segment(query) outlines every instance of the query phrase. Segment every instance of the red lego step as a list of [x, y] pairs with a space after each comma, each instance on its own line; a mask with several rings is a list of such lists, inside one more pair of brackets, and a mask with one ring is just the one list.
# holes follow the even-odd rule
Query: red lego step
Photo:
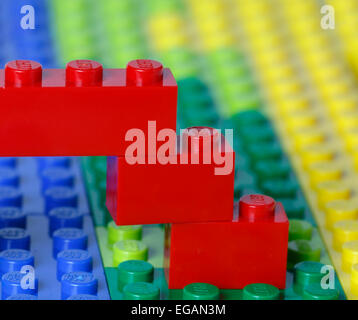
[[136, 128], [147, 131], [148, 121], [156, 121], [157, 132], [164, 128], [176, 129], [177, 96], [177, 85], [171, 72], [158, 62], [150, 60], [136, 60], [129, 62], [126, 69], [104, 69], [98, 62], [87, 60], [78, 60], [70, 62], [65, 69], [42, 69], [41, 65], [33, 61], [18, 60], [7, 63], [5, 70], [0, 70], [0, 99], [1, 103], [0, 120], [0, 156], [91, 156], [124, 155], [126, 148], [133, 142], [124, 140], [129, 129]]
[[191, 283], [197, 282], [210, 283], [222, 289], [241, 289], [251, 283], [264, 283], [273, 285], [281, 289], [285, 288], [288, 235], [288, 220], [281, 203], [275, 202], [272, 198], [261, 195], [245, 195], [235, 207], [233, 220], [229, 222], [217, 222], [172, 224], [166, 227], [165, 255], [164, 266], [169, 289], [181, 289]]
[[[108, 157], [107, 174], [107, 196], [106, 205], [116, 224], [121, 225], [171, 223], [221, 221], [232, 221], [234, 189], [234, 152], [221, 133], [211, 128], [196, 127], [190, 128], [180, 136], [182, 143], [176, 148], [176, 138], [175, 133], [166, 157], [165, 152], [151, 153], [143, 156], [139, 163], [134, 163], [134, 157]], [[219, 157], [223, 163], [220, 164]]]

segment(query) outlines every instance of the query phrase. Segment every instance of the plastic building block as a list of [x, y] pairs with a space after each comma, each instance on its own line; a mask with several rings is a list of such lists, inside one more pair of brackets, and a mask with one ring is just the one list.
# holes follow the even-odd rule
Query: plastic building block
[[92, 272], [93, 267], [93, 263], [91, 255], [85, 250], [78, 250], [66, 250], [62, 251], [58, 254], [56, 258], [57, 262], [57, 280], [61, 281], [62, 276], [68, 273], [76, 271]]
[[164, 69], [160, 63], [152, 60], [136, 60], [129, 62], [126, 69], [103, 69], [102, 65], [94, 61], [80, 60], [69, 62], [65, 70], [59, 69], [42, 69], [41, 65], [33, 61], [18, 60], [7, 63], [5, 70], [0, 70], [0, 98], [3, 104], [14, 107], [3, 108], [0, 118], [7, 122], [0, 123], [0, 142], [3, 147], [0, 156], [49, 156], [124, 155], [126, 148], [131, 142], [125, 141], [128, 129], [136, 128], [148, 132], [148, 121], [156, 121], [156, 133], [163, 129], [176, 129], [177, 85], [169, 69]]
[[61, 278], [61, 299], [66, 300], [70, 297], [74, 295], [82, 294], [97, 295], [98, 289], [98, 281], [92, 273], [88, 272], [77, 271], [75, 272], [71, 272], [64, 274]]
[[[123, 157], [108, 157], [107, 186], [107, 196], [106, 205], [116, 224], [121, 225], [168, 223], [222, 221], [228, 221], [232, 219], [234, 184], [234, 170], [233, 166], [235, 155], [231, 147], [222, 135], [216, 130], [204, 127], [190, 128], [182, 134], [183, 147], [181, 152], [169, 154], [170, 162], [162, 162], [165, 157], [159, 156], [158, 163], [130, 164]], [[221, 156], [226, 163], [217, 164], [216, 156]], [[217, 174], [216, 170], [226, 165], [225, 173]], [[185, 136], [189, 137], [185, 146]], [[210, 150], [204, 148], [208, 145], [210, 146]], [[142, 181], [139, 183], [132, 183], [135, 181]], [[198, 181], [203, 182], [198, 186]], [[137, 201], [138, 197], [142, 201]]]
[[261, 284], [257, 283], [259, 284], [250, 284], [246, 286], [243, 290], [243, 300], [278, 300], [280, 297], [280, 291], [274, 286], [267, 284]]
[[192, 283], [184, 287], [183, 292], [183, 299], [186, 300], [218, 300], [220, 296], [220, 292], [218, 288], [215, 286], [210, 284], [202, 283]]
[[[142, 227], [142, 236], [139, 240], [148, 246], [148, 260], [154, 265], [154, 278], [153, 283], [160, 287], [161, 295], [161, 299], [183, 299], [183, 290], [173, 289], [168, 289], [162, 268], [161, 256], [163, 249], [163, 239], [162, 229], [157, 226], [146, 225]], [[101, 217], [106, 214], [102, 203], [98, 202], [102, 197], [100, 196], [103, 191], [102, 185], [105, 178], [105, 158], [87, 158], [82, 162], [86, 170], [84, 171], [87, 178], [87, 185], [92, 203], [92, 211], [94, 218], [99, 217], [99, 221], [103, 221]], [[112, 299], [123, 299], [123, 294], [118, 286], [118, 269], [113, 267], [113, 251], [109, 242], [108, 235], [109, 231], [123, 230], [119, 227], [115, 228], [112, 221], [107, 228], [102, 226], [97, 227], [97, 234], [102, 256], [106, 269], [106, 275]], [[313, 221], [303, 197], [297, 188], [297, 194], [294, 199], [281, 198], [285, 204], [285, 211], [290, 213], [290, 217], [295, 218], [305, 218], [306, 220]], [[237, 176], [241, 182], [245, 177], [250, 183], [256, 180], [255, 172], [242, 161], [244, 156], [248, 159], [245, 154], [245, 151], [241, 151], [237, 157], [241, 169]], [[324, 247], [321, 241], [317, 230], [312, 226], [307, 229], [312, 228], [312, 237], [308, 241], [319, 248], [320, 254], [320, 261], [325, 264], [330, 264]], [[302, 299], [302, 295], [297, 295], [292, 289], [293, 280], [292, 273], [288, 270], [287, 275], [286, 289], [282, 293], [282, 298], [287, 300], [298, 299]], [[242, 299], [242, 290], [220, 289], [220, 299]], [[252, 112], [251, 118], [256, 119], [264, 119], [260, 123], [267, 125], [268, 119], [258, 112]], [[297, 228], [291, 228], [290, 233], [301, 239], [302, 234], [297, 232]], [[292, 171], [288, 177], [292, 180]], [[338, 279], [336, 283], [340, 290]], [[344, 297], [340, 294], [340, 300]], [[243, 118], [247, 114], [243, 113]], [[247, 121], [248, 125], [252, 123]]]
[[285, 288], [288, 233], [288, 220], [281, 204], [276, 202], [270, 197], [259, 195], [248, 195], [241, 198], [239, 205], [235, 207], [234, 217], [231, 222], [219, 222], [172, 224], [166, 230], [165, 255], [165, 270], [169, 288], [174, 289], [181, 289], [188, 284], [194, 282], [201, 282], [213, 284], [221, 289], [241, 289], [252, 283], [265, 283], [273, 285], [281, 289]]
[[35, 278], [34, 285], [34, 287], [25, 288], [21, 285], [22, 279], [25, 275], [26, 274], [19, 272], [21, 271], [13, 271], [7, 273], [2, 276], [1, 283], [1, 298], [2, 300], [6, 300], [8, 298], [13, 295], [20, 294], [28, 294], [36, 296], [38, 295], [38, 279]]
[[136, 283], [131, 283], [126, 285], [123, 289], [123, 296], [124, 300], [159, 300], [160, 296], [160, 291], [158, 287], [157, 287], [153, 284], [145, 282], [134, 282]]
[[144, 260], [144, 261], [148, 259], [148, 247], [140, 241], [134, 240], [125, 240], [116, 242], [113, 246], [113, 265], [118, 266], [122, 262], [128, 260]]
[[136, 282], [152, 282], [154, 277], [154, 270], [153, 266], [149, 263], [145, 261], [139, 260], [128, 260], [123, 262], [118, 265], [118, 288], [121, 292], [125, 285]]
[[303, 300], [338, 300], [339, 296], [339, 291], [336, 289], [323, 289], [321, 285], [317, 283], [309, 285], [304, 289], [303, 294]]
[[1, 277], [6, 273], [14, 271], [20, 271], [23, 266], [34, 266], [34, 257], [30, 251], [21, 249], [7, 249], [9, 250], [5, 250], [0, 253], [0, 277]]

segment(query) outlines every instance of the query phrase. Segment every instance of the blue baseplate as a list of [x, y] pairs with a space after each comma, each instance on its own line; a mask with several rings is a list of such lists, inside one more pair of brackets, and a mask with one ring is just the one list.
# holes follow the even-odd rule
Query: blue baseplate
[[[61, 283], [56, 279], [57, 269], [57, 262], [53, 255], [53, 241], [49, 234], [49, 227], [50, 219], [45, 209], [46, 205], [45, 195], [47, 190], [42, 191], [42, 181], [41, 174], [44, 168], [55, 167], [62, 167], [61, 172], [74, 175], [73, 187], [66, 190], [78, 196], [78, 205], [74, 207], [83, 215], [83, 232], [88, 236], [88, 244], [87, 251], [92, 256], [93, 266], [92, 272], [98, 283], [97, 297], [101, 300], [107, 300], [110, 298], [101, 258], [96, 239], [94, 226], [89, 212], [84, 185], [82, 181], [78, 158], [70, 158], [70, 161], [59, 158], [41, 158], [19, 158], [15, 160], [15, 167], [13, 159], [2, 158], [0, 162], [0, 171], [4, 168], [10, 172], [19, 176], [19, 187], [13, 187], [14, 179], [0, 179], [5, 185], [0, 185], [0, 211], [8, 203], [5, 191], [1, 199], [1, 191], [13, 188], [17, 193], [20, 192], [22, 196], [22, 203], [20, 207], [21, 212], [25, 213], [27, 221], [25, 229], [30, 237], [30, 250], [34, 258], [34, 264], [35, 276], [38, 281], [38, 300], [56, 300], [61, 299]], [[61, 179], [62, 175], [56, 177], [56, 170], [54, 170], [54, 179], [50, 180], [57, 186], [54, 188], [64, 188], [60, 185], [69, 181], [65, 179]], [[1, 228], [0, 230], [0, 243], [10, 243], [7, 249], [14, 249], [14, 242], [4, 242], [5, 240], [1, 238]], [[59, 200], [60, 205], [62, 200], [66, 204], [66, 198]], [[22, 244], [16, 249], [23, 249]], [[11, 186], [5, 186], [7, 182]], [[86, 295], [81, 298], [86, 299]], [[12, 203], [17, 205], [16, 201]], [[26, 295], [21, 297], [25, 299]], [[53, 205], [52, 199], [50, 204]]]

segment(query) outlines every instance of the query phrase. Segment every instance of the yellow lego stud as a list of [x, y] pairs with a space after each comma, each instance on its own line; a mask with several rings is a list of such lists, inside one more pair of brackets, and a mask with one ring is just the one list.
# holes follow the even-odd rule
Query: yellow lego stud
[[328, 162], [316, 162], [309, 166], [308, 170], [310, 175], [310, 179], [313, 186], [315, 186], [320, 183], [326, 181], [334, 180], [338, 180], [342, 177], [343, 173], [343, 171], [339, 164], [335, 161], [330, 161]]
[[337, 180], [335, 181], [326, 181], [318, 184], [316, 188], [317, 192], [318, 199], [318, 203], [322, 209], [323, 207], [324, 209], [325, 204], [330, 201], [335, 200], [347, 199], [350, 197], [351, 191], [349, 182], [348, 182], [344, 180]]
[[346, 272], [351, 274], [353, 265], [358, 264], [358, 241], [356, 240], [354, 241], [350, 241], [343, 244], [342, 249], [342, 270]]
[[345, 221], [340, 221], [334, 224], [333, 229], [333, 247], [335, 250], [340, 252], [342, 249], [343, 244], [349, 241], [358, 240], [358, 221], [354, 220], [343, 220]]
[[342, 80], [336, 81], [338, 80], [332, 80], [328, 82], [327, 81], [323, 82], [321, 86], [320, 87], [321, 94], [323, 95], [324, 99], [328, 100], [332, 98], [332, 97], [344, 95], [349, 93], [349, 92], [352, 88], [352, 83], [347, 80], [345, 81], [341, 79]]
[[318, 118], [316, 114], [312, 112], [298, 112], [296, 113], [291, 113], [290, 116], [284, 119], [287, 125], [287, 128], [292, 132], [300, 128], [305, 128], [312, 127], [316, 126], [318, 122]]
[[320, 143], [322, 144], [312, 145], [308, 145], [302, 148], [300, 153], [301, 155], [301, 160], [304, 167], [307, 168], [313, 163], [318, 162], [323, 162], [328, 161], [333, 159], [335, 154], [334, 149], [330, 144], [326, 143]]
[[336, 115], [340, 114], [344, 112], [352, 111], [356, 108], [357, 104], [357, 99], [354, 97], [347, 95], [343, 95], [328, 100], [326, 104], [330, 111], [332, 115]]
[[297, 130], [294, 131], [293, 136], [294, 143], [296, 148], [300, 150], [304, 147], [310, 145], [316, 145], [325, 141], [325, 132], [320, 128], [314, 127], [312, 128], [301, 128]]
[[292, 112], [306, 111], [308, 108], [310, 104], [309, 105], [309, 100], [305, 98], [300, 95], [294, 95], [284, 99], [279, 99], [276, 104], [276, 105], [283, 116], [288, 116]]
[[[341, 64], [336, 62], [331, 63], [329, 66], [321, 67], [312, 69], [312, 75], [316, 85], [319, 86], [319, 84], [331, 78], [337, 78], [341, 76], [345, 71]], [[336, 96], [331, 98], [329, 101], [326, 101], [327, 106], [329, 105], [330, 101], [335, 100], [339, 97]]]
[[351, 290], [352, 294], [358, 297], [358, 264], [354, 264], [351, 271]]
[[356, 220], [358, 217], [358, 202], [352, 199], [348, 200], [336, 200], [328, 202], [325, 206], [326, 220], [326, 227], [328, 230], [332, 230], [335, 223], [339, 221], [350, 220]]
[[349, 130], [354, 129], [358, 127], [358, 111], [349, 111], [345, 112], [342, 112], [337, 120], [338, 127], [341, 132], [346, 132]]
[[262, 70], [262, 75], [266, 82], [269, 83], [272, 81], [280, 81], [280, 80], [292, 77], [295, 75], [295, 71], [292, 65], [288, 63], [281, 63], [283, 64], [269, 66]]
[[343, 138], [344, 140], [348, 151], [357, 150], [358, 150], [358, 127], [356, 128], [352, 128], [345, 132], [343, 136]]

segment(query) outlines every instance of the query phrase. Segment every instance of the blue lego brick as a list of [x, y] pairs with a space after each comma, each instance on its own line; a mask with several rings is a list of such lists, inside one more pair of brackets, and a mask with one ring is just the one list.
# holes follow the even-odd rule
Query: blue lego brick
[[[80, 274], [76, 279], [92, 278], [93, 283], [92, 292], [73, 292], [77, 294], [93, 294], [96, 286], [98, 300], [106, 300], [110, 298], [103, 266], [96, 238], [94, 226], [89, 211], [85, 192], [79, 167], [79, 158], [0, 158], [0, 169], [7, 174], [0, 175], [1, 180], [5, 185], [0, 185], [0, 251], [0, 272], [4, 279], [5, 286], [3, 298], [16, 299], [27, 299], [24, 295], [10, 297], [9, 291], [19, 294], [26, 294], [27, 292], [17, 291], [17, 273], [24, 264], [34, 265], [35, 275], [38, 282], [38, 300], [55, 300], [70, 297], [69, 292], [61, 294], [61, 278], [57, 273], [57, 261], [53, 255], [55, 237], [56, 243], [61, 249], [84, 249], [80, 252], [81, 259], [78, 259], [79, 250], [63, 251], [59, 272], [60, 276], [69, 275], [66, 283], [68, 290], [73, 290], [70, 282], [74, 280], [74, 274], [64, 272], [88, 272], [92, 270], [91, 274]], [[45, 195], [48, 190], [55, 190], [55, 195], [59, 195], [56, 189], [61, 189], [75, 193], [78, 197], [78, 205], [71, 208], [55, 208], [47, 214], [45, 208]], [[76, 247], [78, 241], [72, 236], [79, 233], [86, 240], [81, 242], [81, 247]], [[19, 187], [14, 187], [13, 176], [19, 177]], [[73, 265], [69, 266], [68, 259], [77, 259], [77, 261], [71, 260]], [[42, 180], [44, 180], [44, 188], [42, 188]], [[74, 246], [68, 245], [71, 241]], [[69, 177], [73, 180], [70, 184]]]

